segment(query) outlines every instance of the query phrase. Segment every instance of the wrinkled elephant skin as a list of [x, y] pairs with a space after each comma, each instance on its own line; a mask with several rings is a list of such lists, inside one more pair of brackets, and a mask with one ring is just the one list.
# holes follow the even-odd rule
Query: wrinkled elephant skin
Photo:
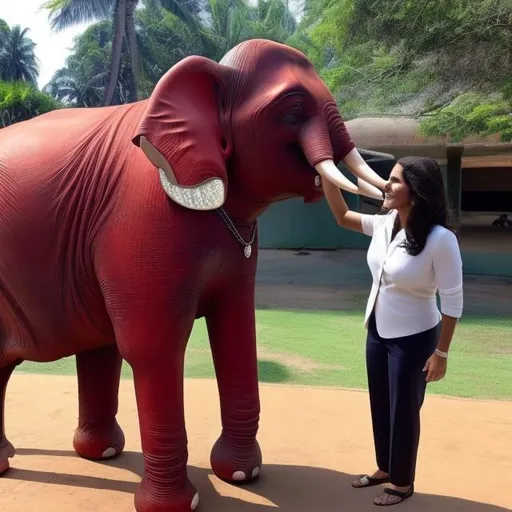
[[[79, 389], [79, 420], [74, 439], [75, 451], [84, 458], [105, 459], [122, 453], [125, 436], [116, 421], [121, 360], [126, 360], [133, 370], [145, 471], [144, 477], [134, 499], [137, 512], [185, 512], [198, 505], [196, 490], [187, 477], [187, 439], [184, 421], [183, 372], [185, 348], [196, 317], [206, 318], [220, 395], [222, 432], [211, 453], [211, 466], [218, 477], [231, 482], [244, 482], [258, 477], [263, 459], [256, 438], [260, 413], [255, 332], [254, 291], [257, 254], [257, 234], [248, 258], [235, 232], [247, 241], [254, 235], [256, 218], [273, 202], [296, 196], [311, 202], [323, 197], [313, 167], [324, 160], [338, 161], [355, 149], [330, 93], [304, 55], [283, 45], [255, 39], [235, 47], [219, 64], [199, 56], [185, 58], [163, 76], [148, 100], [116, 107], [61, 110], [0, 130], [0, 391], [2, 398], [14, 367], [25, 360], [45, 362], [76, 354]], [[8, 470], [8, 459], [15, 453], [2, 428], [0, 438], [0, 470]], [[1, 406], [0, 427], [5, 423]]]

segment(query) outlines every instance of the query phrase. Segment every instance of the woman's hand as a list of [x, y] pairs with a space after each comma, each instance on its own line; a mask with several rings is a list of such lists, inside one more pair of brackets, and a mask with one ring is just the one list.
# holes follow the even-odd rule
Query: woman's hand
[[427, 372], [426, 383], [438, 381], [444, 378], [446, 374], [447, 368], [447, 359], [439, 356], [435, 352], [427, 361], [424, 367], [423, 371]]

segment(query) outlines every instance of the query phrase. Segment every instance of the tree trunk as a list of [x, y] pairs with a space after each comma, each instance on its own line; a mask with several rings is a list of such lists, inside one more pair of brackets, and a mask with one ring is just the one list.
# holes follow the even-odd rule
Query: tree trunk
[[126, 0], [126, 23], [125, 27], [127, 38], [127, 45], [130, 57], [131, 67], [129, 87], [129, 102], [135, 102], [138, 98], [138, 81], [141, 76], [141, 65], [138, 45], [135, 28], [135, 17], [134, 15], [138, 0]]
[[110, 69], [109, 81], [104, 94], [103, 103], [104, 106], [108, 106], [111, 104], [115, 91], [119, 74], [121, 62], [123, 41], [125, 32], [127, 0], [117, 0], [115, 14], [115, 29], [114, 38], [112, 44], [111, 71]]

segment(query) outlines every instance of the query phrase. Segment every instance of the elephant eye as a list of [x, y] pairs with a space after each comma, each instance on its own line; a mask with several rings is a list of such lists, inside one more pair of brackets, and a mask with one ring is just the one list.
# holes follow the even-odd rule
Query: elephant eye
[[300, 112], [297, 108], [297, 110], [283, 114], [280, 118], [281, 123], [292, 126], [296, 126], [302, 124], [305, 120], [305, 114], [301, 109]]

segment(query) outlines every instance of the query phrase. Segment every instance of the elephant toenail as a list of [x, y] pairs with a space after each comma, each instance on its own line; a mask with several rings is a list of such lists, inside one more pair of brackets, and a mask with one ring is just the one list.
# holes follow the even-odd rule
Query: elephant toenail
[[252, 478], [256, 478], [259, 475], [260, 469], [261, 468], [257, 467], [253, 469], [252, 474]]
[[236, 481], [241, 481], [246, 479], [246, 477], [245, 473], [241, 471], [238, 471], [233, 474], [233, 480]]
[[200, 494], [196, 493], [192, 501], [191, 506], [191, 510], [194, 511], [197, 507], [199, 504], [199, 495]]
[[115, 456], [117, 453], [116, 449], [112, 447], [111, 447], [107, 449], [102, 453], [102, 458], [107, 458]]

